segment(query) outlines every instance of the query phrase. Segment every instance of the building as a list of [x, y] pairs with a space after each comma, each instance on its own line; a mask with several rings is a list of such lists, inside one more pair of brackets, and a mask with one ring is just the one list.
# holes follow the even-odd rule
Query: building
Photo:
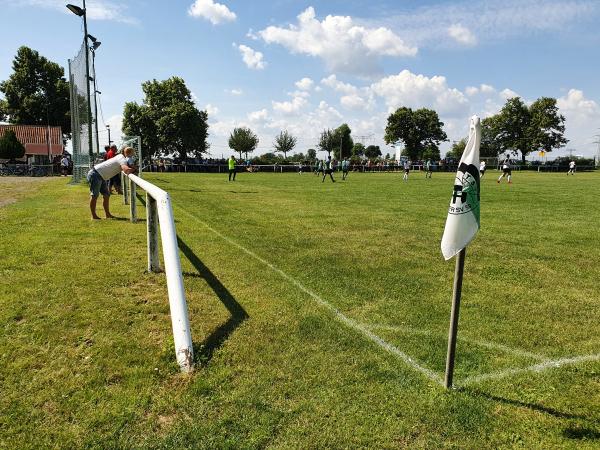
[[17, 138], [25, 147], [25, 155], [21, 160], [25, 162], [30, 162], [33, 164], [46, 164], [55, 157], [63, 154], [64, 150], [63, 140], [61, 127], [57, 126], [52, 126], [48, 127], [44, 126], [0, 124], [0, 137], [2, 137], [6, 131], [10, 130], [14, 131]]

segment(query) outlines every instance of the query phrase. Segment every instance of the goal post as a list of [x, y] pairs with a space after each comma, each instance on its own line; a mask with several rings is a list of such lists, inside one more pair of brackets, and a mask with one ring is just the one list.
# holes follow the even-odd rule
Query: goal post
[[146, 191], [146, 208], [148, 272], [161, 272], [158, 241], [160, 231], [164, 264], [164, 271], [166, 276], [170, 310], [177, 362], [184, 373], [193, 370], [193, 347], [181, 267], [178, 244], [172, 207], [169, 194], [153, 184], [133, 174], [124, 175], [124, 181], [129, 182], [131, 222], [137, 221], [136, 197], [135, 192], [136, 186]]

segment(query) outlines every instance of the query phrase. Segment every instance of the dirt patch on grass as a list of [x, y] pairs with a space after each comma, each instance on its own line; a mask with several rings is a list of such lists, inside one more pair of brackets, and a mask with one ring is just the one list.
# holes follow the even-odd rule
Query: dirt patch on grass
[[40, 185], [48, 182], [54, 178], [40, 177], [2, 177], [0, 180], [0, 208], [7, 206], [37, 191]]

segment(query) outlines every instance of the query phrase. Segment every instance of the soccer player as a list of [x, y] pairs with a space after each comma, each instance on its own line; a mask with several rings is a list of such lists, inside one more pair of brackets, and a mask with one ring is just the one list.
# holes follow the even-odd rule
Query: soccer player
[[425, 164], [425, 168], [426, 172], [425, 171], [426, 177], [427, 178], [432, 178], [432, 163], [431, 159], [428, 159]]
[[343, 175], [342, 180], [344, 180], [347, 178], [349, 170], [350, 164], [349, 160], [347, 158], [343, 160], [342, 165], [342, 169]]
[[510, 166], [511, 162], [509, 157], [507, 156], [503, 162], [502, 165], [502, 171], [503, 171], [502, 175], [498, 178], [497, 183], [500, 183], [501, 179], [506, 176], [509, 184], [513, 183], [512, 182], [511, 179], [511, 175], [512, 175]]
[[334, 166], [332, 161], [331, 156], [328, 156], [328, 159], [323, 170], [323, 175], [322, 182], [324, 182], [325, 178], [328, 173], [331, 179], [333, 183], [335, 180], [333, 177]]
[[133, 161], [129, 158], [133, 157], [134, 151], [132, 147], [125, 147], [123, 152], [97, 165], [89, 171], [86, 178], [89, 184], [90, 192], [90, 200], [89, 204], [92, 218], [96, 220], [101, 218], [96, 213], [96, 206], [99, 195], [102, 194], [103, 198], [103, 207], [105, 212], [106, 218], [113, 218], [109, 211], [109, 206], [110, 192], [107, 183], [110, 179], [118, 175], [122, 172], [129, 174], [134, 173], [137, 168], [128, 166], [128, 161]]
[[571, 160], [569, 164], [569, 170], [567, 173], [568, 176], [570, 174], [573, 175], [575, 174], [576, 167], [576, 164], [574, 160]]
[[486, 170], [486, 163], [485, 161], [481, 161], [480, 164], [480, 169], [479, 167], [480, 175], [480, 179], [483, 178], [484, 175]]
[[323, 161], [319, 159], [317, 167], [316, 174], [317, 175], [319, 176], [323, 170]]
[[233, 154], [228, 161], [228, 181], [232, 181], [232, 174], [233, 176], [233, 181], [235, 181], [236, 175], [236, 162]]
[[408, 181], [408, 179], [410, 168], [410, 164], [408, 160], [405, 160], [403, 165], [404, 169], [403, 179], [404, 181]]

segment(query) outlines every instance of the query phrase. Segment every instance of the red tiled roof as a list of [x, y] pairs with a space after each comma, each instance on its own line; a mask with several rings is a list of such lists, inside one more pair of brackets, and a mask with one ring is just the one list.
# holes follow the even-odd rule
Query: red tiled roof
[[0, 125], [0, 138], [4, 135], [6, 131], [10, 130], [14, 131], [17, 138], [26, 148], [26, 154], [30, 155], [39, 154], [47, 155], [48, 147], [48, 127], [50, 131], [50, 146], [52, 155], [62, 154], [64, 148], [63, 144], [61, 127], [57, 126], [45, 127], [47, 126], [18, 125]]

